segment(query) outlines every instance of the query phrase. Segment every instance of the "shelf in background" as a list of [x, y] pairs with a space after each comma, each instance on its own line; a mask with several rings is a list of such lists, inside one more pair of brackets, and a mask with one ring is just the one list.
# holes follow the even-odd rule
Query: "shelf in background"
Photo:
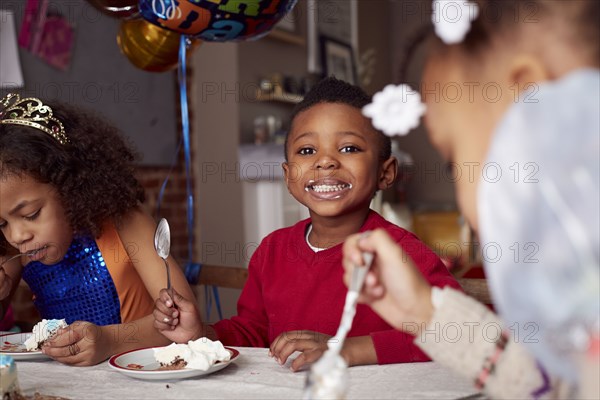
[[306, 42], [305, 38], [292, 32], [288, 32], [284, 30], [275, 28], [267, 36], [267, 37], [288, 43], [297, 45], [302, 46], [306, 46]]
[[282, 90], [277, 90], [278, 87], [275, 88], [277, 89], [272, 92], [266, 92], [258, 90], [256, 94], [256, 100], [266, 102], [272, 101], [273, 102], [280, 102], [293, 104], [297, 104], [303, 100], [303, 96], [295, 94], [283, 92]]

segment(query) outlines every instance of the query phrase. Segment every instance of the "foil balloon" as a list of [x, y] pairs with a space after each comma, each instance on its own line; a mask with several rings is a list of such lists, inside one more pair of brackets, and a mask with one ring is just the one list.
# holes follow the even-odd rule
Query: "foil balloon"
[[295, 5], [298, 0], [140, 0], [139, 5], [140, 12], [143, 18], [156, 25], [169, 30], [208, 41], [222, 42], [227, 41], [241, 41], [251, 39], [257, 39], [268, 33], [278, 21], [282, 19]]
[[103, 13], [109, 16], [117, 18], [124, 19], [134, 18], [139, 15], [138, 0], [88, 0], [90, 4]]
[[[126, 20], [122, 21], [117, 37], [117, 43], [122, 53], [129, 59], [132, 64], [141, 69], [151, 72], [163, 72], [177, 67], [181, 35], [171, 31], [163, 29], [142, 19], [136, 20]], [[201, 42], [195, 39], [187, 50], [190, 51], [197, 47]]]

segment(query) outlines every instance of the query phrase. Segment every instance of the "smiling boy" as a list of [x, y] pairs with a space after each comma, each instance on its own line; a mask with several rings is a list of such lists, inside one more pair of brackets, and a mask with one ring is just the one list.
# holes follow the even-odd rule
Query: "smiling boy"
[[[369, 120], [360, 111], [371, 99], [359, 88], [334, 78], [327, 78], [318, 83], [295, 109], [285, 147], [286, 161], [283, 165], [285, 181], [292, 196], [309, 209], [310, 218], [299, 222], [293, 226], [275, 231], [264, 239], [253, 255], [249, 265], [249, 276], [238, 303], [238, 316], [204, 327], [199, 316], [190, 302], [176, 295], [174, 300], [179, 309], [173, 309], [168, 295], [163, 290], [155, 308], [155, 326], [172, 341], [183, 342], [206, 335], [227, 345], [262, 347], [270, 346], [269, 355], [284, 366], [292, 353], [301, 352], [289, 366], [295, 371], [318, 359], [327, 348], [327, 340], [335, 334], [340, 321], [347, 290], [343, 284], [342, 243], [351, 234], [383, 227], [405, 249], [431, 285], [459, 288], [438, 257], [412, 234], [390, 223], [368, 207], [376, 191], [391, 187], [396, 176], [398, 162], [391, 155], [391, 140], [373, 128]], [[429, 359], [413, 343], [409, 335], [395, 330], [368, 307], [359, 304], [353, 324], [341, 353], [349, 365], [424, 361]]]

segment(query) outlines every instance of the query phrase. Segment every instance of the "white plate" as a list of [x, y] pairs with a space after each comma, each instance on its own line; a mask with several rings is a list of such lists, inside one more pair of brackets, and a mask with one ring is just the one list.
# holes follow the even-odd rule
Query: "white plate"
[[164, 380], [181, 379], [200, 376], [210, 374], [220, 370], [226, 367], [239, 356], [239, 352], [234, 349], [225, 347], [231, 354], [230, 360], [225, 362], [218, 362], [205, 371], [186, 368], [178, 370], [159, 370], [160, 364], [155, 361], [153, 348], [147, 348], [126, 352], [112, 356], [109, 360], [109, 366], [114, 369], [125, 375], [135, 378], [147, 380]]
[[16, 360], [28, 360], [50, 358], [40, 351], [27, 351], [24, 342], [33, 334], [30, 332], [28, 333], [17, 333], [2, 335], [0, 335], [0, 354], [10, 356]]

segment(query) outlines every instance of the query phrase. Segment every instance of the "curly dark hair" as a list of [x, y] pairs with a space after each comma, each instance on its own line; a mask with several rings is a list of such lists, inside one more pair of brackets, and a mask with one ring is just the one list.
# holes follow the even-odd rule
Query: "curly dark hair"
[[[63, 145], [47, 133], [35, 128], [11, 124], [0, 124], [0, 179], [7, 176], [26, 174], [45, 184], [51, 184], [58, 192], [74, 234], [100, 235], [103, 223], [111, 219], [118, 224], [121, 218], [130, 210], [144, 201], [144, 190], [135, 177], [135, 168], [133, 163], [137, 158], [117, 128], [95, 114], [67, 104], [55, 102], [44, 102], [52, 108], [54, 116], [63, 123], [69, 143]], [[0, 251], [8, 249], [6, 239], [0, 234]]]
[[600, 26], [597, 22], [600, 18], [600, 2], [596, 0], [563, 1], [549, 0], [476, 0], [480, 10], [479, 16], [473, 23], [471, 29], [465, 38], [463, 46], [470, 51], [475, 52], [485, 47], [495, 35], [504, 34], [522, 24], [533, 24], [550, 17], [557, 16], [570, 20], [570, 24], [573, 33], [565, 33], [565, 37], [570, 37], [572, 45], [583, 45], [587, 51], [593, 51], [596, 58], [600, 55], [599, 39], [600, 35]]
[[[316, 84], [306, 95], [303, 100], [294, 107], [291, 118], [292, 124], [298, 114], [320, 103], [336, 103], [345, 104], [360, 110], [366, 105], [371, 102], [371, 97], [366, 94], [361, 88], [357, 86], [331, 76], [323, 79]], [[378, 132], [379, 150], [379, 159], [383, 161], [388, 159], [391, 155], [391, 139], [373, 127], [373, 129]], [[288, 158], [287, 156], [288, 133], [286, 136], [284, 149], [286, 162]]]
[[[564, 36], [574, 46], [579, 46], [587, 56], [597, 64], [600, 57], [600, 26], [597, 22], [600, 18], [600, 1], [594, 0], [561, 1], [553, 0], [470, 0], [478, 4], [479, 12], [478, 17], [473, 21], [470, 29], [460, 46], [470, 53], [476, 55], [480, 54], [486, 49], [493, 38], [502, 35], [515, 31], [517, 27], [523, 24], [532, 24], [556, 16], [569, 20], [572, 31], [566, 32]], [[437, 45], [434, 51], [443, 51], [442, 41], [434, 35], [434, 27], [430, 18], [426, 21], [407, 43], [399, 73], [400, 81], [406, 81], [408, 66], [414, 56], [416, 49], [428, 39], [432, 37]]]

